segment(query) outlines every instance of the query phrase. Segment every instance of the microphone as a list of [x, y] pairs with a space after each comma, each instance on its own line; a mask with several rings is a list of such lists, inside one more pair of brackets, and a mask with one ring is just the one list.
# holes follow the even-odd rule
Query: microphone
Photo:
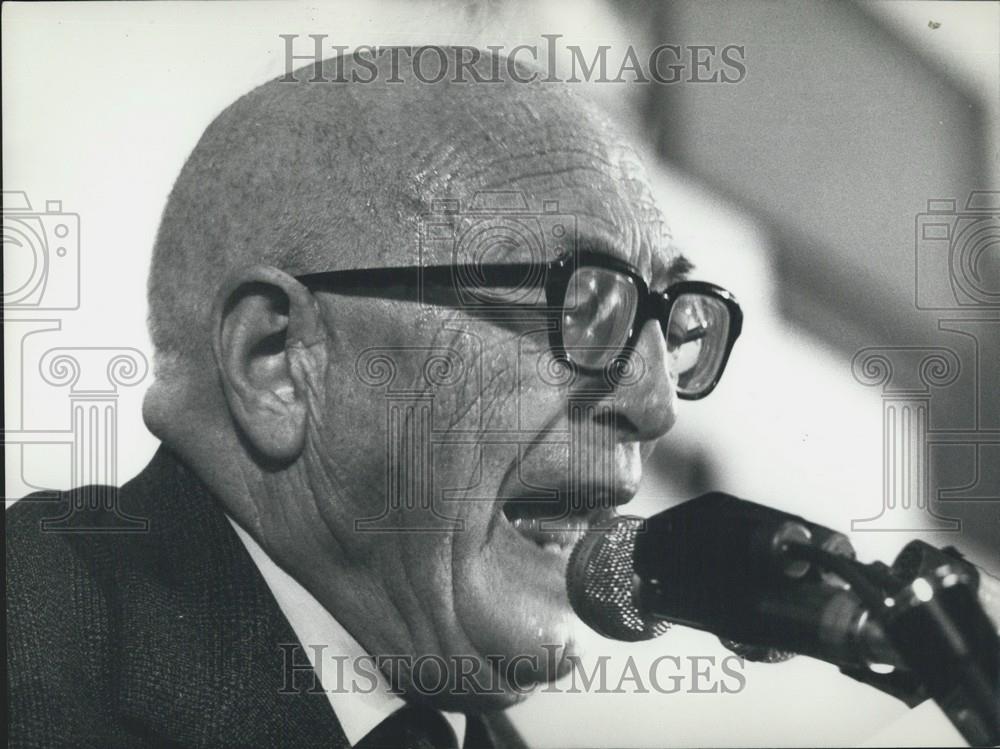
[[844, 674], [894, 695], [912, 707], [930, 696], [972, 746], [1000, 744], [1000, 610], [1000, 582], [965, 560], [954, 547], [938, 549], [918, 540], [907, 543], [890, 568], [882, 563], [860, 564], [846, 536], [796, 516], [721, 493], [708, 493], [644, 520], [624, 515], [603, 528], [593, 528], [574, 548], [566, 571], [569, 603], [580, 618], [600, 634], [617, 640], [638, 641], [662, 635], [674, 622], [717, 634], [725, 645], [747, 659], [773, 661], [798, 653], [834, 663]]
[[785, 553], [789, 545], [812, 546], [831, 556], [852, 560], [855, 553], [846, 536], [790, 514], [721, 493], [709, 493], [644, 520], [622, 515], [608, 527], [592, 529], [574, 548], [567, 571], [568, 600], [579, 617], [600, 634], [617, 640], [638, 641], [662, 635], [673, 622], [718, 634], [726, 646], [752, 660], [777, 661], [799, 652], [846, 668], [866, 668], [874, 664], [901, 665], [901, 661], [866, 604], [844, 580], [805, 559], [791, 558]]

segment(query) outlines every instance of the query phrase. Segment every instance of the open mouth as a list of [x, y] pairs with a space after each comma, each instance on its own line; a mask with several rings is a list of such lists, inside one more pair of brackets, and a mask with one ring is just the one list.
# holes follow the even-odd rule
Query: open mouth
[[520, 535], [545, 551], [567, 558], [573, 547], [591, 527], [610, 521], [616, 514], [615, 507], [628, 501], [635, 492], [616, 491], [611, 487], [599, 487], [587, 486], [575, 491], [560, 489], [551, 493], [507, 498], [502, 505], [502, 511], [505, 518]]

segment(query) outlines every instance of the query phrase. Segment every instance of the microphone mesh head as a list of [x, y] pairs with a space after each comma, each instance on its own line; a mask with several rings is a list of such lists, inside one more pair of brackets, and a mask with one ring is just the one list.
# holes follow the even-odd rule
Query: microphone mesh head
[[636, 534], [644, 522], [639, 517], [621, 516], [607, 526], [592, 529], [576, 544], [569, 561], [567, 575], [568, 598], [574, 611], [586, 624], [603, 636], [618, 640], [634, 642], [658, 637], [670, 628], [669, 622], [642, 616], [636, 601], [637, 586], [633, 569], [633, 558]]

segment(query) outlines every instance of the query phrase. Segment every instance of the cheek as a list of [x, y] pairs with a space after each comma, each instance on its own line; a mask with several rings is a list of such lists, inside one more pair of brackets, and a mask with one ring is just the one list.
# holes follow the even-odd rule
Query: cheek
[[509, 333], [484, 356], [484, 373], [480, 401], [485, 416], [484, 423], [486, 430], [500, 430], [520, 435], [520, 441], [526, 444], [533, 442], [558, 416], [565, 401], [565, 376], [553, 362], [546, 331], [534, 331], [515, 334]]
[[444, 331], [451, 336], [440, 347], [456, 365], [453, 377], [438, 383], [426, 394], [434, 398], [435, 428], [439, 433], [481, 434], [491, 431], [516, 429], [518, 413], [518, 398], [521, 387], [521, 369], [518, 365], [516, 341], [491, 330], [483, 331]]
[[508, 336], [484, 343], [476, 340], [476, 346], [463, 350], [464, 360], [475, 362], [455, 388], [438, 390], [435, 399], [435, 418], [438, 428], [449, 433], [449, 439], [481, 449], [484, 455], [498, 451], [498, 445], [505, 445], [507, 449], [517, 445], [527, 446], [537, 441], [540, 434], [550, 428], [563, 412], [566, 394], [559, 381], [546, 381], [540, 374], [548, 374], [548, 348], [540, 352], [534, 338]]
[[355, 383], [346, 384], [344, 375], [333, 377], [334, 382], [328, 382], [328, 397], [316, 435], [316, 450], [324, 481], [331, 493], [332, 509], [345, 524], [352, 525], [356, 520], [377, 515], [386, 503], [388, 487], [386, 481], [388, 464], [387, 443], [389, 413], [385, 396]]
[[[322, 451], [339, 484], [350, 491], [355, 512], [371, 512], [391, 501], [395, 484], [417, 483], [425, 476], [433, 487], [433, 503], [447, 516], [484, 516], [492, 511], [492, 502], [504, 473], [517, 458], [518, 446], [531, 444], [561, 416], [565, 392], [549, 367], [547, 333], [516, 334], [490, 329], [473, 331], [438, 328], [438, 334], [418, 341], [415, 334], [407, 342], [375, 347], [367, 339], [352, 341], [352, 351], [342, 350], [328, 369]], [[502, 443], [491, 435], [504, 432]], [[475, 502], [460, 502], [470, 496]]]

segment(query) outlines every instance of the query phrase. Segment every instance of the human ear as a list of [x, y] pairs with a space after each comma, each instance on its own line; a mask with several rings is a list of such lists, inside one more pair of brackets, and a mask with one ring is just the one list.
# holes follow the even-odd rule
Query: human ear
[[271, 463], [286, 464], [295, 460], [303, 450], [309, 409], [307, 399], [316, 396], [321, 383], [305, 381], [309, 374], [322, 371], [321, 362], [302, 362], [302, 358], [322, 358], [324, 349], [321, 321], [316, 302], [309, 290], [293, 277], [273, 267], [253, 266], [234, 272], [224, 281], [216, 296], [213, 307], [213, 352], [230, 412], [242, 434], [260, 457]]

